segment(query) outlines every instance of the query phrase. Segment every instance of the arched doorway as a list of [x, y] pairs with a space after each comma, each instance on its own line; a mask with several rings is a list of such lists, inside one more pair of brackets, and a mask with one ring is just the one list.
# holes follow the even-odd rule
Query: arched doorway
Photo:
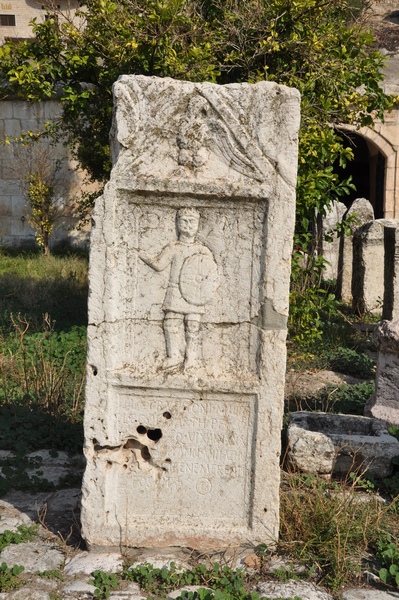
[[398, 162], [398, 151], [378, 130], [382, 127], [377, 121], [375, 129], [364, 127], [358, 130], [351, 126], [339, 126], [339, 133], [351, 147], [354, 153], [354, 160], [350, 162], [345, 170], [341, 170], [342, 177], [345, 178], [351, 174], [357, 189], [341, 201], [350, 206], [355, 198], [364, 197], [371, 201], [375, 211], [375, 218], [399, 218], [398, 192], [397, 185], [399, 163]]
[[385, 180], [386, 158], [375, 143], [354, 131], [341, 130], [341, 136], [346, 144], [350, 146], [354, 155], [354, 159], [348, 163], [345, 169], [339, 167], [337, 170], [342, 178], [345, 179], [351, 176], [356, 189], [350, 191], [349, 195], [341, 197], [341, 200], [348, 208], [356, 198], [364, 197], [370, 201], [374, 209], [375, 219], [384, 218], [385, 192]]

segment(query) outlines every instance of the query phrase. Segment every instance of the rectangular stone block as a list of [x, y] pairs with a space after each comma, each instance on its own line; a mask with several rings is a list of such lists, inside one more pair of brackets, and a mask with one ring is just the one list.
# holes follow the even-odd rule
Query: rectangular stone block
[[280, 436], [283, 408], [289, 280], [293, 233], [299, 117], [298, 91], [271, 83], [220, 86], [124, 75], [114, 86], [116, 109], [112, 133], [113, 172], [103, 196], [96, 201], [91, 239], [88, 356], [85, 421], [85, 451], [87, 463], [83, 486], [82, 515], [83, 534], [89, 546], [185, 546], [202, 549], [276, 540], [278, 533]]

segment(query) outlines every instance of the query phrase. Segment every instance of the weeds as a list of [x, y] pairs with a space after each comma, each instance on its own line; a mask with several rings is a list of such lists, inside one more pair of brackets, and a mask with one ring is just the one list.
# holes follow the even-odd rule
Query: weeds
[[74, 422], [82, 412], [85, 356], [86, 348], [85, 329], [76, 327], [67, 332], [59, 333], [55, 332], [49, 315], [44, 316], [42, 333], [28, 334], [29, 322], [19, 316], [10, 316], [16, 333], [4, 336], [0, 343], [1, 358], [0, 365], [1, 384], [0, 389], [0, 402], [13, 403], [23, 399], [25, 405], [32, 403], [39, 405], [51, 414], [57, 417], [67, 413], [70, 420]]
[[203, 564], [199, 564], [188, 571], [183, 571], [177, 568], [172, 562], [169, 569], [164, 569], [155, 568], [149, 564], [143, 564], [136, 567], [127, 569], [124, 575], [125, 579], [132, 580], [139, 584], [142, 589], [147, 593], [163, 597], [172, 590], [180, 587], [196, 585], [214, 588], [226, 594], [223, 598], [227, 598], [230, 593], [231, 598], [243, 598], [242, 594], [244, 593], [245, 573], [242, 569], [238, 569], [234, 570], [227, 566], [222, 566], [218, 563], [214, 563], [210, 569]]
[[376, 543], [382, 532], [397, 526], [386, 508], [382, 507], [372, 496], [368, 502], [357, 502], [354, 487], [347, 482], [342, 485], [335, 483], [333, 488], [323, 480], [315, 476], [302, 476], [295, 474], [285, 474], [281, 494], [281, 524], [279, 549], [307, 565], [317, 565], [320, 572], [320, 580], [331, 589], [336, 590], [346, 583], [355, 580], [360, 576], [363, 553]]
[[24, 566], [15, 565], [12, 567], [8, 567], [4, 561], [0, 566], [0, 592], [6, 592], [16, 588], [20, 586], [22, 582], [19, 578], [19, 576], [24, 570]]
[[93, 581], [91, 582], [96, 588], [94, 595], [96, 598], [105, 599], [110, 596], [110, 591], [117, 589], [119, 586], [119, 581], [116, 575], [109, 573], [104, 572], [100, 570], [93, 571]]

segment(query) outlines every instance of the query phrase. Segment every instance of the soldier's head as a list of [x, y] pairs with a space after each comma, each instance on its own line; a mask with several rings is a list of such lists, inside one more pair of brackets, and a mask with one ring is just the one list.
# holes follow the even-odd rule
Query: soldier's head
[[198, 211], [192, 208], [182, 208], [177, 213], [177, 229], [179, 237], [194, 238], [198, 230], [199, 224], [200, 215]]

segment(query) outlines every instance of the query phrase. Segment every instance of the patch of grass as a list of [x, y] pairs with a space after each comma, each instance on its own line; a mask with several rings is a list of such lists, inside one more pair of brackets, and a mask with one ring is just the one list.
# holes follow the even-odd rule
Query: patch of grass
[[320, 572], [320, 581], [334, 591], [348, 583], [358, 580], [361, 570], [364, 553], [375, 546], [383, 532], [398, 530], [397, 518], [390, 511], [371, 496], [369, 502], [359, 502], [356, 497], [354, 486], [346, 484], [340, 485], [336, 481], [332, 487], [324, 480], [315, 476], [303, 476], [296, 474], [284, 474], [281, 496], [281, 522], [279, 550], [306, 565], [318, 565]]
[[41, 255], [32, 253], [13, 256], [0, 251], [0, 328], [5, 331], [13, 329], [10, 323], [10, 314], [16, 315], [20, 314], [24, 320], [30, 322], [30, 331], [41, 331], [43, 315], [47, 313], [55, 325], [56, 331], [64, 331], [75, 325], [87, 325], [87, 259], [80, 256], [71, 256], [65, 257], [53, 256], [46, 258]]
[[83, 409], [83, 394], [86, 351], [86, 328], [76, 326], [65, 332], [56, 332], [48, 316], [44, 319], [42, 332], [29, 334], [29, 323], [20, 317], [12, 318], [15, 332], [0, 336], [0, 404], [23, 403], [24, 405], [35, 404], [57, 417], [67, 414], [71, 421], [76, 421]]
[[83, 425], [81, 419], [71, 422], [66, 415], [57, 417], [45, 411], [42, 407], [32, 403], [22, 404], [23, 398], [20, 404], [8, 404], [0, 405], [0, 450], [11, 450], [22, 455], [40, 449], [52, 449], [63, 450], [72, 454], [80, 453], [83, 446]]

